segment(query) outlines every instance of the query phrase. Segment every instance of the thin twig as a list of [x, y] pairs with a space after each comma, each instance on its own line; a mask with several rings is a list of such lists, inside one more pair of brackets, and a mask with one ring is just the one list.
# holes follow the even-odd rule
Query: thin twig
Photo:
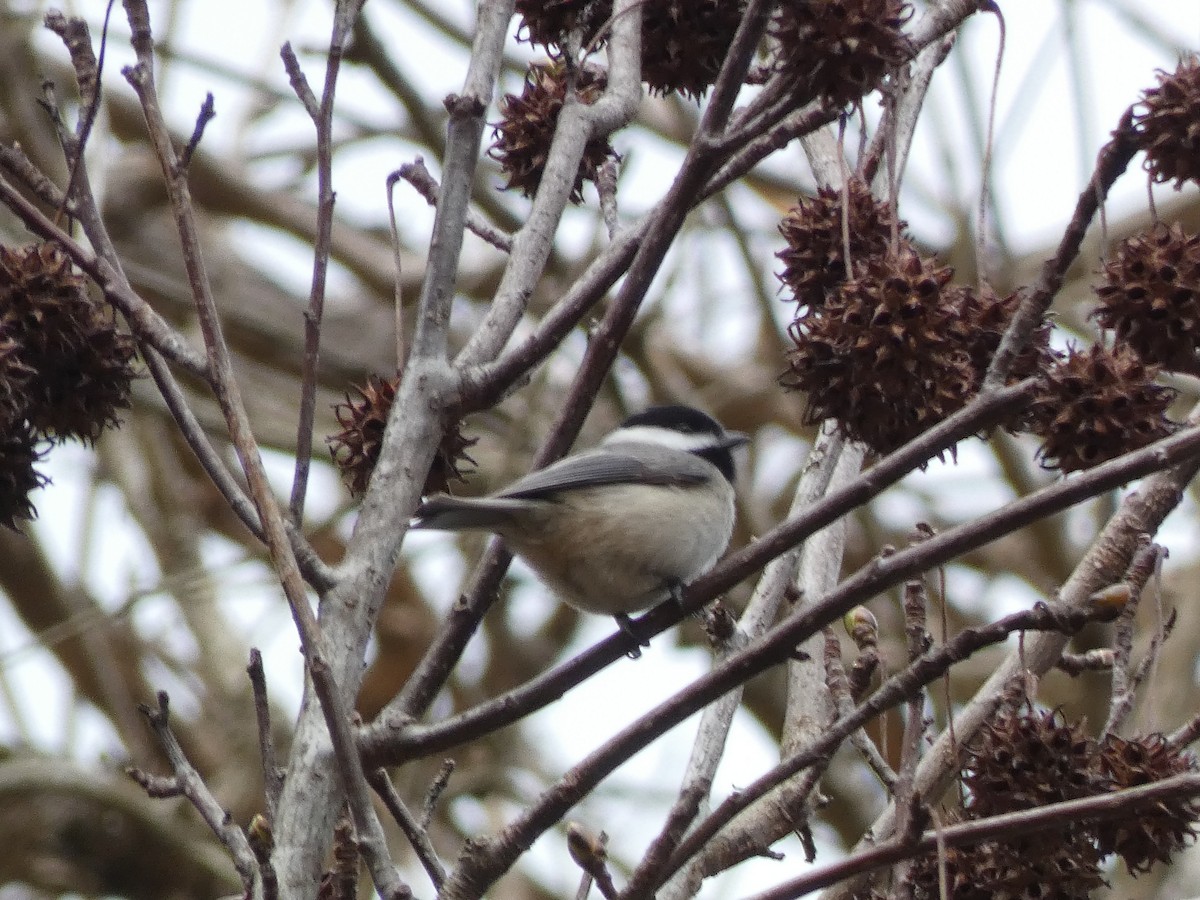
[[1074, 212], [1055, 253], [1043, 266], [1038, 280], [1026, 294], [1004, 335], [990, 365], [982, 389], [987, 392], [1004, 383], [1019, 353], [1024, 349], [1043, 320], [1046, 311], [1062, 286], [1068, 269], [1077, 256], [1090, 223], [1115, 181], [1125, 170], [1138, 149], [1131, 107], [1123, 114], [1110, 142], [1101, 149], [1093, 175], [1079, 195]]
[[987, 239], [987, 205], [992, 196], [992, 163], [994, 152], [995, 116], [1002, 64], [1005, 53], [1007, 34], [1007, 25], [1002, 12], [994, 2], [981, 3], [981, 8], [995, 15], [999, 31], [998, 44], [988, 107], [987, 123], [980, 169], [980, 186], [975, 229], [975, 244], [974, 248], [978, 290], [983, 291], [985, 283]]
[[210, 374], [204, 356], [196, 352], [178, 332], [133, 291], [128, 282], [106, 259], [85, 248], [57, 226], [5, 179], [0, 176], [0, 201], [22, 220], [27, 228], [44, 239], [56, 242], [79, 268], [85, 272], [99, 287], [107, 300], [122, 313], [137, 339], [148, 344], [189, 373], [207, 381]]
[[444, 760], [437, 773], [431, 783], [422, 804], [422, 814], [419, 824], [422, 829], [428, 829], [438, 802], [448, 786], [450, 778], [456, 767], [454, 760], [449, 758]]
[[[832, 628], [827, 627], [824, 631], [826, 646], [824, 658], [830, 693], [836, 705], [838, 717], [843, 718], [851, 714], [855, 705], [849, 689], [849, 683], [841, 658], [841, 646]], [[898, 780], [897, 773], [893, 770], [876, 745], [864, 729], [860, 728], [850, 734], [849, 740], [888, 791], [893, 791]]]
[[1119, 733], [1127, 716], [1132, 709], [1136, 696], [1136, 691], [1149, 675], [1158, 659], [1163, 644], [1175, 627], [1178, 616], [1176, 609], [1172, 611], [1160, 629], [1153, 634], [1146, 652], [1128, 679], [1127, 690], [1111, 701], [1109, 717], [1102, 734], [1106, 735]]
[[7, 171], [12, 177], [26, 186], [46, 206], [60, 209], [70, 216], [75, 217], [75, 201], [67, 199], [59, 187], [31, 161], [20, 145], [7, 146], [0, 143], [0, 170]]
[[268, 821], [273, 822], [282, 784], [282, 777], [277, 764], [271, 722], [269, 701], [261, 653], [257, 648], [251, 648], [247, 671], [251, 684], [254, 701], [264, 784], [265, 803]]
[[206, 126], [216, 116], [213, 95], [210, 91], [206, 96], [197, 117], [192, 134], [180, 155], [177, 165], [181, 171], [185, 171], [189, 166], [193, 155], [201, 143]]
[[[153, 348], [142, 346], [142, 357], [168, 410], [186, 443], [229, 507], [255, 537], [265, 543], [265, 536], [256, 507], [242, 486], [230, 471], [223, 455], [217, 450], [189, 405], [182, 389], [161, 356]], [[290, 522], [285, 522], [286, 531], [304, 577], [315, 590], [322, 592], [334, 585], [334, 576], [331, 569], [318, 555], [301, 531]]]
[[173, 774], [168, 777], [154, 776], [134, 767], [127, 769], [128, 774], [152, 797], [183, 796], [195, 807], [214, 834], [229, 851], [244, 887], [250, 897], [263, 900], [263, 886], [259, 866], [245, 834], [233, 821], [228, 811], [222, 808], [199, 774], [187, 759], [169, 724], [169, 699], [165, 690], [157, 693], [157, 709], [143, 704], [138, 708], [146, 717], [171, 765]]
[[417, 821], [399, 795], [384, 769], [376, 769], [368, 775], [368, 780], [406, 837], [418, 859], [428, 875], [435, 889], [440, 889], [445, 879], [445, 869], [430, 839], [426, 826]]
[[386, 193], [389, 225], [394, 271], [393, 297], [396, 367], [398, 373], [403, 371], [407, 354], [408, 339], [405, 330], [405, 319], [403, 307], [403, 268], [401, 244], [395, 209], [395, 186], [400, 177], [399, 171], [388, 174], [386, 181]]
[[106, 52], [110, 17], [115, 0], [108, 0], [101, 33], [100, 53], [98, 58], [93, 54], [89, 30], [85, 21], [79, 18], [65, 18], [58, 10], [49, 10], [44, 20], [47, 28], [55, 32], [62, 39], [70, 54], [82, 102], [82, 110], [67, 157], [70, 170], [66, 189], [63, 193], [63, 203], [58, 205], [60, 215], [67, 210], [67, 201], [73, 200], [77, 190], [87, 190], [79, 185], [78, 173], [83, 164], [84, 152], [98, 113], [102, 94], [102, 75]]
[[1118, 723], [1132, 706], [1134, 689], [1131, 685], [1129, 669], [1132, 652], [1136, 616], [1144, 586], [1154, 570], [1156, 561], [1163, 549], [1152, 543], [1148, 535], [1143, 537], [1142, 544], [1120, 582], [1098, 593], [1115, 594], [1123, 605], [1122, 612], [1115, 624], [1113, 640], [1109, 719], [1101, 735], [1109, 734], [1119, 727]]
[[[405, 163], [393, 174], [409, 183], [426, 201], [428, 205], [436, 209], [441, 187], [425, 165], [423, 157], [418, 156], [410, 163]], [[513, 237], [493, 226], [468, 207], [466, 214], [465, 224], [467, 229], [489, 244], [506, 253], [512, 250]]]
[[[906, 715], [900, 750], [901, 754], [900, 766], [894, 792], [894, 804], [899, 811], [896, 831], [907, 834], [917, 825], [915, 817], [922, 814], [919, 808], [919, 794], [914, 787], [915, 771], [921, 755], [926, 729], [925, 710], [926, 694], [923, 690], [913, 694], [906, 702]], [[903, 607], [908, 658], [911, 662], [926, 653], [933, 642], [927, 628], [928, 598], [924, 583], [918, 578], [905, 583], [903, 594]], [[898, 892], [897, 900], [911, 900], [911, 887], [908, 883], [906, 865], [900, 864], [891, 878]]]
[[326, 63], [325, 78], [319, 107], [315, 106], [314, 99], [290, 45], [285, 43], [281, 52], [292, 84], [313, 121], [316, 130], [317, 210], [317, 227], [309, 302], [305, 315], [305, 338], [293, 481], [289, 507], [290, 519], [299, 526], [302, 522], [311, 460], [322, 321], [332, 240], [335, 195], [332, 183], [333, 108], [340, 65], [357, 16], [365, 0], [337, 0], [334, 6], [333, 23]]

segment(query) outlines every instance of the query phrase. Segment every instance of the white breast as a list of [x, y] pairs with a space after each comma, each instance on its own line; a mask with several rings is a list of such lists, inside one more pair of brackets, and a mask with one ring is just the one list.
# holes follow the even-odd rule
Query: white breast
[[[604, 614], [628, 613], [646, 609], [666, 599], [671, 584], [686, 584], [710, 568], [727, 547], [735, 517], [733, 488], [721, 478], [718, 490], [683, 487], [619, 485], [573, 492], [558, 502], [533, 501], [555, 511], [553, 517], [530, 515], [521, 531], [507, 529], [501, 533], [512, 550], [523, 558], [562, 601], [585, 611]], [[598, 512], [597, 492], [603, 492], [603, 510], [622, 509], [620, 518]], [[653, 502], [646, 502], [646, 490], [657, 492]]]

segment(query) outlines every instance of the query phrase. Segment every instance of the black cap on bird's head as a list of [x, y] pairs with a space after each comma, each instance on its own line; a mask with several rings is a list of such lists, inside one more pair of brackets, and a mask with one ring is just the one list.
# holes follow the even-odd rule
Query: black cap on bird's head
[[709, 434], [719, 437], [724, 436], [725, 432], [719, 422], [700, 410], [684, 405], [663, 405], [648, 408], [627, 418], [622, 424], [622, 428], [639, 427], [655, 427], [667, 429], [687, 434]]
[[739, 432], [728, 432], [712, 417], [698, 409], [684, 405], [675, 404], [650, 407], [629, 417], [623, 422], [619, 431], [630, 429], [659, 429], [676, 433], [697, 439], [681, 448], [711, 462], [731, 483], [734, 478], [734, 462], [731, 450], [748, 442], [748, 436]]

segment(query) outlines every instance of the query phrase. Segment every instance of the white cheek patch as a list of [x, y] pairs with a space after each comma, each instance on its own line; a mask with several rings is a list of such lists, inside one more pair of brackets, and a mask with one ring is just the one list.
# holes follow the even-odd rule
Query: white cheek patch
[[674, 430], [653, 426], [633, 426], [620, 429], [610, 435], [602, 441], [602, 446], [611, 447], [629, 443], [657, 446], [687, 452], [714, 446], [718, 439], [716, 435], [708, 434], [688, 434]]

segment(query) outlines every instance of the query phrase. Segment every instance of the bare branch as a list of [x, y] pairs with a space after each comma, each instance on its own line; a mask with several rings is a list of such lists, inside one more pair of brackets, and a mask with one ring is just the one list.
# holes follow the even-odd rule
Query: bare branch
[[1132, 122], [1133, 112], [1131, 107], [1123, 115], [1110, 142], [1101, 150], [1092, 178], [1080, 194], [1071, 220], [1066, 229], [1054, 256], [1044, 264], [1038, 281], [1027, 293], [1004, 335], [985, 377], [983, 389], [986, 393], [1004, 383], [1017, 356], [1026, 346], [1041, 323], [1050, 303], [1061, 288], [1068, 269], [1077, 256], [1090, 223], [1116, 179], [1123, 173], [1137, 150], [1136, 137]]
[[445, 870], [431, 842], [425, 825], [417, 821], [395, 789], [385, 770], [377, 769], [368, 776], [368, 780], [389, 811], [409, 842], [430, 879], [435, 889], [440, 889], [445, 879]]
[[[446, 336], [462, 237], [462, 228], [479, 151], [484, 112], [492, 95], [513, 5], [512, 0], [486, 0], [479, 4], [472, 56], [462, 96], [449, 99], [450, 120], [441, 197], [415, 324], [415, 334], [377, 462], [346, 553], [338, 569], [339, 581], [324, 598], [321, 626], [341, 650], [330, 662], [336, 667], [332, 678], [343, 689], [342, 702], [348, 704], [360, 684], [366, 647], [403, 534], [404, 511], [415, 509], [424, 479], [442, 435], [442, 417], [456, 380], [446, 361]], [[362, 771], [357, 753], [338, 736], [332, 747], [321, 712], [306, 693], [293, 745], [277, 823], [277, 859], [284, 895], [305, 893], [314, 880], [327, 846], [338, 804], [337, 788], [325, 776], [332, 751], [345, 766]]]
[[247, 669], [253, 692], [263, 774], [266, 810], [268, 820], [273, 822], [283, 779], [277, 764], [271, 725], [270, 710], [261, 653], [257, 648], [252, 648]]
[[[854, 699], [851, 694], [848, 679], [841, 660], [841, 646], [832, 628], [827, 627], [824, 631], [826, 648], [824, 656], [830, 692], [836, 704], [838, 717], [843, 718], [851, 714], [854, 708]], [[849, 735], [849, 740], [888, 791], [894, 791], [898, 776], [885, 759], [879, 749], [861, 727]]]
[[294, 88], [313, 121], [316, 129], [317, 176], [318, 184], [317, 229], [309, 302], [305, 317], [305, 340], [293, 482], [289, 510], [292, 521], [299, 526], [302, 522], [311, 460], [321, 333], [328, 270], [331, 252], [335, 196], [332, 184], [333, 113], [337, 81], [342, 59], [364, 0], [337, 0], [334, 9], [334, 22], [328, 50], [324, 85], [319, 108], [314, 109], [315, 101], [289, 44], [283, 45], [283, 58]]
[[[432, 207], [436, 208], [440, 192], [440, 186], [426, 166], [422, 157], [418, 155], [413, 162], [402, 165], [395, 174], [409, 183], [426, 201]], [[510, 252], [512, 248], [512, 237], [504, 233], [487, 222], [478, 214], [468, 208], [465, 221], [466, 228], [486, 242], [505, 253]]]
[[197, 117], [193, 132], [180, 155], [177, 165], [181, 170], [187, 170], [192, 157], [200, 145], [206, 126], [216, 116], [213, 96], [210, 91], [206, 96]]
[[259, 900], [263, 899], [263, 886], [258, 864], [244, 833], [231, 819], [229, 813], [222, 808], [186, 757], [170, 726], [169, 719], [169, 700], [166, 692], [160, 691], [157, 696], [157, 710], [144, 704], [138, 707], [146, 717], [171, 765], [174, 774], [170, 777], [152, 776], [136, 768], [127, 769], [128, 774], [144, 788], [150, 796], [184, 796], [195, 807], [214, 834], [229, 851], [249, 897]]

